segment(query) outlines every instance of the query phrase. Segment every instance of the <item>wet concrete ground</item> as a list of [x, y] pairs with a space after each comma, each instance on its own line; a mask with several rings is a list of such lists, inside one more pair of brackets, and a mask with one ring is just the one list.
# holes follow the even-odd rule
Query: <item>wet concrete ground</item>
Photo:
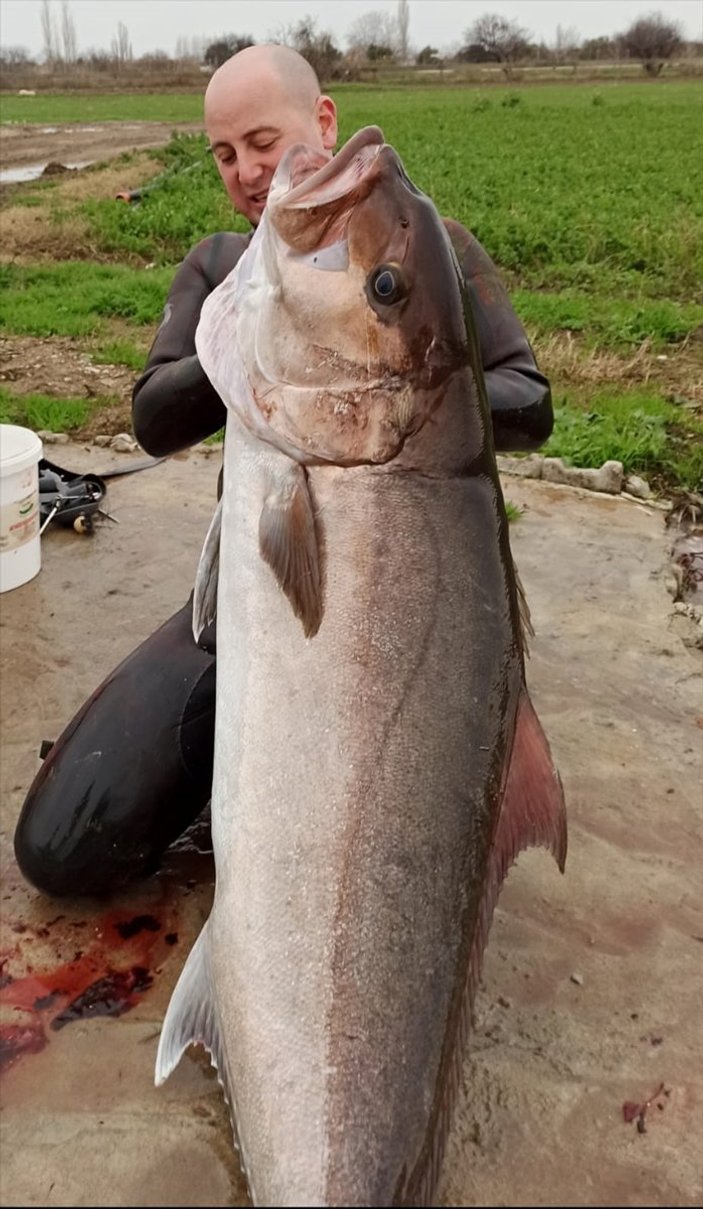
[[[667, 541], [661, 510], [536, 482], [506, 480], [506, 496], [526, 509], [511, 538], [536, 625], [528, 682], [565, 782], [571, 845], [564, 878], [544, 852], [524, 853], [506, 883], [492, 927], [472, 1040], [437, 1203], [449, 1205], [699, 1205], [702, 1199], [703, 1081], [700, 1064], [703, 931], [701, 884], [703, 660], [680, 640], [664, 585]], [[197, 1050], [187, 1056], [163, 1089], [152, 1087], [157, 1038], [168, 998], [211, 902], [213, 875], [204, 829], [159, 874], [109, 902], [45, 900], [23, 882], [13, 860], [11, 839], [22, 800], [37, 768], [40, 740], [55, 737], [102, 677], [185, 601], [214, 502], [219, 458], [192, 454], [109, 484], [109, 506], [121, 524], [104, 523], [91, 539], [56, 529], [43, 539], [43, 570], [34, 581], [0, 597], [3, 917], [0, 955], [0, 1024], [11, 1045], [2, 1082], [0, 1201], [3, 1205], [221, 1205], [246, 1203], [219, 1085]], [[118, 1015], [94, 1017], [81, 1010], [55, 1027], [70, 998], [70, 976], [103, 989]], [[103, 450], [65, 447], [48, 450], [48, 457], [74, 470], [95, 472], [124, 458]], [[664, 1085], [644, 1116], [645, 1133], [623, 1119], [624, 1102], [642, 1103]]]

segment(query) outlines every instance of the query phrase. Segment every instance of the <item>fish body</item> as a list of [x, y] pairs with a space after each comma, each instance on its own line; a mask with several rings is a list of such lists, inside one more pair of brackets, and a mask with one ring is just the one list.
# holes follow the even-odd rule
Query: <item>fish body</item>
[[494, 902], [507, 867], [525, 843], [547, 843], [563, 867], [566, 839], [561, 787], [526, 690], [520, 605], [475, 338], [448, 236], [431, 202], [409, 182], [396, 155], [374, 128], [360, 133], [328, 166], [302, 147], [286, 154], [263, 220], [239, 269], [205, 305], [197, 340], [201, 361], [229, 408], [221, 512], [207, 548], [195, 605], [202, 624], [214, 606], [213, 551], [219, 547], [217, 707], [212, 822], [217, 877], [213, 909], [174, 992], [159, 1046], [157, 1082], [166, 1077], [191, 1040], [207, 1045], [219, 1070], [253, 1201], [267, 1206], [430, 1204], [437, 1178], [468, 1031], [470, 1007]]

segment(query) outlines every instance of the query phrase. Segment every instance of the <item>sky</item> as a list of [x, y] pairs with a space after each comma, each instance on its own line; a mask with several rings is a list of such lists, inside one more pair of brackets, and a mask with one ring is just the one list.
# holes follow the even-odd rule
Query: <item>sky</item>
[[[224, 33], [247, 34], [257, 41], [275, 40], [276, 32], [308, 15], [316, 19], [318, 30], [331, 32], [341, 49], [346, 49], [346, 35], [356, 18], [370, 12], [396, 13], [397, 0], [199, 0], [198, 4], [190, 0], [67, 0], [75, 25], [79, 52], [94, 48], [108, 49], [121, 20], [127, 27], [135, 57], [158, 49], [173, 55], [178, 38], [197, 36], [212, 38]], [[575, 30], [583, 39], [620, 32], [639, 17], [656, 10], [681, 24], [685, 38], [703, 40], [703, 0], [602, 0], [499, 0], [409, 0], [409, 40], [416, 50], [430, 43], [440, 51], [455, 48], [463, 42], [463, 32], [476, 18], [487, 12], [504, 15], [524, 28], [535, 40], [553, 44], [558, 24]], [[42, 0], [0, 0], [0, 43], [4, 46], [23, 46], [35, 57], [41, 55], [43, 44], [41, 25]], [[48, 0], [60, 26], [62, 0]]]

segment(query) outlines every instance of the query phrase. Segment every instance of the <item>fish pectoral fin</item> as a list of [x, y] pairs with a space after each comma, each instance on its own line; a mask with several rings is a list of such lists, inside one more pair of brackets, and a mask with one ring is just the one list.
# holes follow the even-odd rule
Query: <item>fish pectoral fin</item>
[[320, 559], [312, 502], [305, 472], [298, 464], [291, 463], [289, 469], [276, 478], [275, 484], [265, 499], [259, 522], [259, 541], [261, 554], [272, 569], [296, 616], [301, 620], [306, 637], [311, 637], [318, 631], [322, 618], [322, 601]]
[[220, 499], [209, 527], [204, 543], [196, 575], [193, 604], [193, 633], [197, 644], [203, 631], [216, 617], [219, 570], [219, 555], [222, 519], [222, 501]]
[[174, 1070], [188, 1046], [193, 1043], [200, 1043], [210, 1052], [213, 1064], [217, 1069], [222, 1083], [226, 1068], [217, 1017], [208, 957], [207, 922], [190, 953], [173, 992], [162, 1028], [157, 1054], [155, 1072], [155, 1085], [160, 1086]]

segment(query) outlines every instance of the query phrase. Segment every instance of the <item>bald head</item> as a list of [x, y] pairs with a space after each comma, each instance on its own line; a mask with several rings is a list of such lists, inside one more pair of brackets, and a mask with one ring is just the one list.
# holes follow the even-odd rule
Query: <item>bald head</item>
[[272, 89], [284, 96], [289, 105], [308, 111], [312, 109], [321, 91], [317, 77], [312, 67], [299, 53], [289, 47], [273, 44], [248, 47], [237, 53], [219, 67], [212, 77], [205, 94], [205, 119], [207, 125], [208, 111], [223, 103], [236, 103], [236, 96], [252, 88], [261, 91]]
[[221, 177], [235, 206], [256, 225], [263, 211], [272, 177], [284, 152], [295, 143], [306, 143], [319, 151], [331, 153], [337, 141], [336, 110], [332, 99], [322, 95], [316, 73], [302, 56], [288, 47], [273, 44], [248, 47], [227, 60], [212, 76], [205, 95], [205, 126]]

